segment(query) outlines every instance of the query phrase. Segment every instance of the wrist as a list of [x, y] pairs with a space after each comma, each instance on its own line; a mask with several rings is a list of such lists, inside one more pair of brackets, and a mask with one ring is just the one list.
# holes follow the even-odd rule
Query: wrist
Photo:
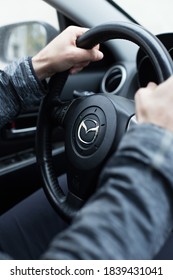
[[38, 54], [33, 57], [32, 58], [32, 65], [34, 70], [37, 77], [40, 81], [52, 76], [54, 73], [49, 66], [49, 62], [47, 58], [45, 58], [39, 54]]

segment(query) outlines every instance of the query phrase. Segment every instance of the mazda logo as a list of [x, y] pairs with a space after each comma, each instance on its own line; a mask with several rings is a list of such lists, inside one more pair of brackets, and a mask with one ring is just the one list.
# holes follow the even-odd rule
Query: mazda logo
[[98, 134], [99, 129], [99, 125], [97, 121], [89, 118], [85, 118], [80, 124], [78, 130], [78, 139], [84, 144], [88, 145], [92, 144], [95, 140]]

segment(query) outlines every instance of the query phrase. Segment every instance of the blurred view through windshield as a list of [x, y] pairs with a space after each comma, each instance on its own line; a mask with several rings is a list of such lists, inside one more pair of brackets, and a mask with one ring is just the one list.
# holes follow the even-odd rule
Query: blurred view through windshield
[[173, 0], [113, 0], [121, 7], [139, 23], [148, 29], [155, 34], [157, 34], [167, 32], [172, 32], [173, 28]]

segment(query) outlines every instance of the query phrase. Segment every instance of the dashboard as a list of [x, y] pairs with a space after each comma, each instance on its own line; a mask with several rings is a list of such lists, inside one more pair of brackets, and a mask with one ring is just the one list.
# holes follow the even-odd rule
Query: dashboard
[[[71, 75], [68, 79], [61, 96], [64, 100], [73, 98], [75, 92], [92, 91], [90, 92], [118, 95], [130, 99], [134, 99], [134, 95], [138, 88], [142, 86], [146, 86], [148, 82], [153, 81], [157, 83], [157, 77], [153, 66], [147, 55], [143, 51], [133, 44], [132, 48], [129, 48], [129, 42], [120, 41], [116, 42], [114, 48], [114, 41], [111, 45], [107, 42], [101, 46], [104, 56], [103, 62], [92, 63], [81, 72], [76, 75]], [[35, 135], [39, 104], [38, 106], [18, 116], [16, 120], [3, 127], [0, 132], [0, 177], [1, 189], [1, 207], [0, 211], [1, 213], [21, 199], [34, 191], [42, 185], [42, 180], [36, 164], [35, 147]], [[57, 174], [62, 174], [65, 170], [64, 147], [63, 149], [64, 134], [62, 130], [58, 128], [55, 132], [53, 144], [54, 148], [55, 164], [57, 167]], [[160, 41], [164, 44], [173, 59], [173, 33], [157, 35]], [[124, 57], [119, 54], [120, 50], [126, 49], [127, 44], [130, 51], [128, 58], [125, 50]], [[26, 183], [26, 177], [30, 179]], [[117, 45], [122, 47], [117, 49]], [[8, 196], [10, 192], [13, 196]]]
[[[137, 57], [137, 66], [138, 74], [139, 86], [144, 87], [151, 81], [155, 82], [157, 85], [158, 81], [158, 78], [156, 74], [153, 66], [148, 56], [140, 49], [138, 52]], [[161, 34], [157, 35], [157, 37], [163, 44], [169, 53], [172, 59], [173, 59], [173, 33], [164, 33], [166, 34]]]

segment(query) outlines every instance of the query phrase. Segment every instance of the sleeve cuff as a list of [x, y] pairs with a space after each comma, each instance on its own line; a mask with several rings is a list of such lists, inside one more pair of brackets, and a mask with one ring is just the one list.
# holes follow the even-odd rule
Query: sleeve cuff
[[47, 93], [48, 91], [48, 86], [46, 80], [44, 80], [40, 81], [37, 76], [33, 67], [32, 61], [32, 57], [28, 57], [28, 61], [32, 74], [35, 79], [35, 80], [40, 88], [44, 93]]
[[5, 72], [9, 75], [10, 79], [10, 82], [14, 89], [20, 100], [21, 105], [21, 109], [24, 110], [30, 109], [33, 106], [38, 106], [42, 97], [46, 94], [47, 91], [45, 86], [45, 82], [41, 82], [37, 79], [36, 75], [32, 66], [32, 62], [30, 57], [26, 57], [19, 60], [15, 61], [6, 67]]

